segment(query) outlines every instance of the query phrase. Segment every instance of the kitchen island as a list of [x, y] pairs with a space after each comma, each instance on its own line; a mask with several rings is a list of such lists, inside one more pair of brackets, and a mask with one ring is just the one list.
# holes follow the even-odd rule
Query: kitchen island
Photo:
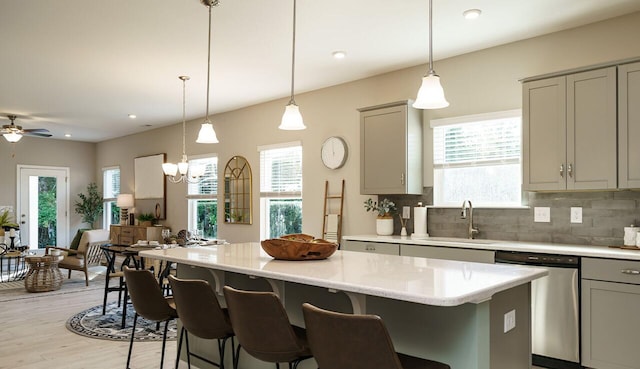
[[[263, 252], [258, 242], [204, 247], [141, 251], [140, 256], [178, 262], [178, 277], [208, 279], [223, 301], [221, 290], [224, 285], [253, 290], [272, 290], [280, 296], [293, 324], [304, 325], [301, 308], [302, 302], [309, 302], [324, 308], [345, 312], [377, 314], [383, 318], [398, 351], [448, 363], [453, 368], [477, 369], [530, 368], [531, 347], [530, 328], [530, 282], [547, 274], [545, 269], [451, 261], [401, 256], [369, 254], [345, 251], [338, 251], [328, 259], [313, 261], [289, 261], [275, 260]], [[196, 352], [216, 358], [213, 343], [200, 340], [191, 346]], [[240, 368], [266, 368], [272, 366], [254, 360], [246, 354], [241, 354]], [[304, 362], [299, 368], [316, 368], [315, 362]]]

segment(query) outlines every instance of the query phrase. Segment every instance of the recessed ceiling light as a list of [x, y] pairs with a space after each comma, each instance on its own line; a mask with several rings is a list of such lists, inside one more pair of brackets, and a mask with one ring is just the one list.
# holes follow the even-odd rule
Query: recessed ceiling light
[[334, 51], [332, 54], [335, 59], [344, 59], [346, 56], [346, 52], [344, 51]]
[[131, 119], [135, 119], [138, 117], [134, 114], [130, 114], [127, 116]]
[[67, 132], [64, 136], [68, 138], [72, 136], [72, 135], [68, 133]]
[[478, 18], [480, 16], [481, 12], [481, 10], [479, 9], [469, 9], [463, 12], [464, 19], [469, 19], [469, 20]]

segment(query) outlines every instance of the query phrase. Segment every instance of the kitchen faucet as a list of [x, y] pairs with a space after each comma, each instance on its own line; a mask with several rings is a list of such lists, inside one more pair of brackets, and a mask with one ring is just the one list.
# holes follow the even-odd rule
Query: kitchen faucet
[[[462, 219], [466, 219], [468, 218], [468, 235], [466, 236], [470, 239], [473, 239], [475, 234], [479, 233], [479, 230], [473, 227], [473, 208], [472, 204], [470, 200], [464, 200], [462, 206], [461, 213], [461, 217]], [[467, 216], [467, 209], [466, 205], [468, 202], [468, 217]]]

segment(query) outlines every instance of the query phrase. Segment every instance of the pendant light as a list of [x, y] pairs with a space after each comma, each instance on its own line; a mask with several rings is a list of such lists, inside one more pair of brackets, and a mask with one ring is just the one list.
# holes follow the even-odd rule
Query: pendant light
[[295, 46], [296, 24], [296, 0], [293, 0], [293, 30], [292, 53], [291, 82], [291, 94], [289, 102], [282, 117], [281, 123], [278, 128], [282, 130], [301, 130], [306, 129], [299, 108], [294, 99], [294, 86], [295, 64]]
[[417, 98], [413, 104], [413, 107], [420, 109], [437, 109], [449, 106], [449, 102], [445, 98], [443, 89], [440, 83], [440, 79], [433, 69], [432, 34], [432, 0], [429, 0], [429, 69], [426, 75], [422, 79], [422, 84], [418, 92]]
[[209, 107], [210, 85], [210, 78], [211, 41], [212, 7], [219, 5], [219, 0], [201, 0], [202, 4], [208, 7], [209, 11], [208, 36], [207, 72], [206, 113], [205, 119], [201, 126], [196, 142], [199, 143], [218, 143], [219, 141], [209, 118]]
[[178, 78], [182, 81], [183, 87], [182, 138], [182, 157], [181, 162], [176, 164], [170, 163], [163, 163], [162, 168], [169, 181], [173, 183], [179, 183], [183, 182], [188, 183], [198, 183], [202, 181], [204, 177], [203, 177], [205, 168], [200, 165], [190, 165], [187, 158], [185, 138], [186, 134], [186, 81], [191, 78], [188, 76], [179, 76]]

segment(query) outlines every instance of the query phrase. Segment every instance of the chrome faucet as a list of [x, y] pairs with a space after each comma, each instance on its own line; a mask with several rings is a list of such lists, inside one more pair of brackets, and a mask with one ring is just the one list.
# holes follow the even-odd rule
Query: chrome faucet
[[[470, 239], [473, 239], [475, 234], [479, 233], [479, 230], [473, 227], [473, 208], [472, 204], [470, 200], [464, 200], [462, 205], [461, 214], [461, 218], [464, 219], [468, 219], [468, 233], [467, 237]], [[468, 218], [467, 215], [467, 209], [466, 205], [468, 202]]]

